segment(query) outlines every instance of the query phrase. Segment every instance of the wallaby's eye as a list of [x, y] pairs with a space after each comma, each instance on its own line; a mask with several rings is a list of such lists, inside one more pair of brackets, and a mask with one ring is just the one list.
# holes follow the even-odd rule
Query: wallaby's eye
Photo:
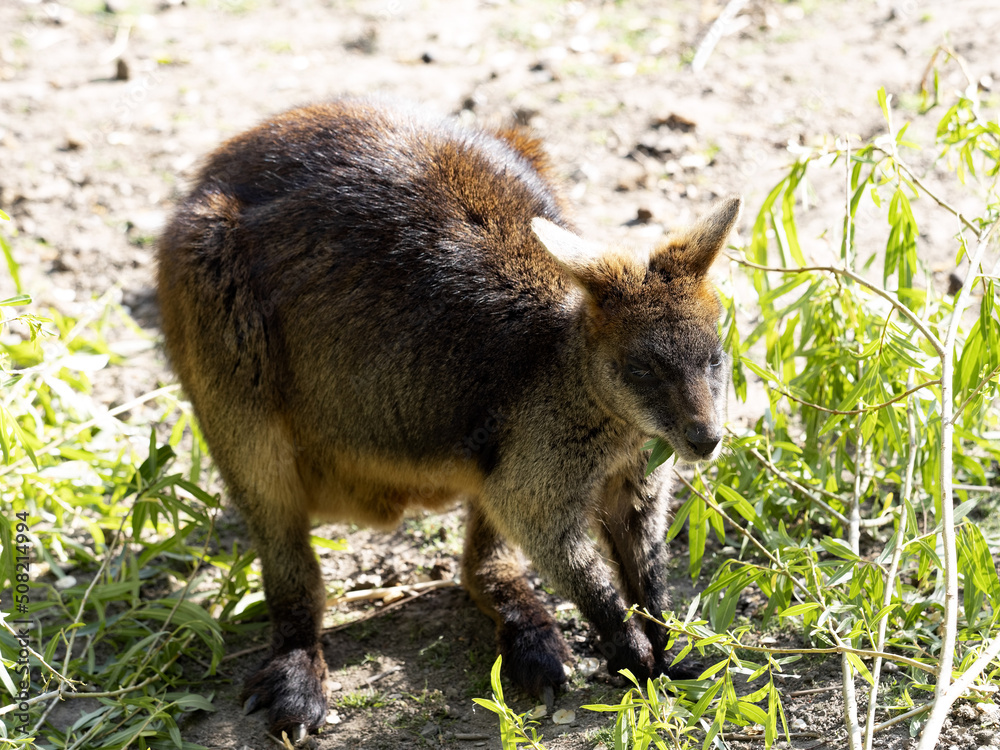
[[709, 367], [713, 369], [720, 367], [723, 364], [725, 356], [722, 350], [717, 350], [712, 356], [709, 363]]
[[625, 372], [628, 380], [634, 383], [638, 383], [648, 385], [659, 382], [659, 379], [650, 366], [643, 362], [630, 356], [626, 361], [625, 368]]

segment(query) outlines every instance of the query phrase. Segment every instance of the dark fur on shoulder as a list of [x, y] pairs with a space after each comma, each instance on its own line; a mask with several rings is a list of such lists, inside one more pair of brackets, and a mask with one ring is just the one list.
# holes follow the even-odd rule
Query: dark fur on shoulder
[[[516, 684], [537, 694], [561, 686], [570, 652], [527, 581], [520, 551], [595, 625], [611, 670], [627, 667], [640, 679], [667, 671], [664, 632], [623, 617], [632, 602], [658, 614], [668, 601], [663, 582], [667, 493], [662, 471], [645, 478], [645, 440], [663, 436], [686, 461], [713, 459], [719, 452], [727, 366], [716, 333], [719, 305], [705, 274], [739, 216], [740, 201], [728, 198], [697, 226], [649, 251], [595, 248], [574, 235], [541, 144], [520, 130], [484, 132], [376, 101], [344, 99], [286, 112], [223, 144], [208, 160], [159, 242], [159, 292], [167, 351], [192, 403], [230, 494], [245, 516], [259, 552], [273, 626], [271, 658], [244, 689], [248, 709], [268, 708], [272, 729], [315, 728], [323, 721], [325, 664], [318, 636], [326, 596], [309, 539], [312, 518], [339, 519], [389, 527], [410, 507], [441, 508], [463, 498], [470, 508], [462, 580], [480, 607], [494, 619], [506, 669]], [[615, 573], [587, 533], [596, 528]]]

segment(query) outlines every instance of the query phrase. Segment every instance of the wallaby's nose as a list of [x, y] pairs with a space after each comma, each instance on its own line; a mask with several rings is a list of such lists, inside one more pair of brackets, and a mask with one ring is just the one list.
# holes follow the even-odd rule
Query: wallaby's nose
[[692, 451], [701, 456], [706, 458], [711, 455], [721, 440], [721, 434], [714, 428], [701, 424], [692, 424], [687, 428], [686, 433], [688, 444]]

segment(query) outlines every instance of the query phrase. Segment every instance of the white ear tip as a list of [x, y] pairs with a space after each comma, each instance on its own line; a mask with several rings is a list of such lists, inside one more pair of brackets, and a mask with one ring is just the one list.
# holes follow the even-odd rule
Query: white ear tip
[[552, 222], [542, 217], [533, 217], [530, 222], [533, 233], [540, 239], [544, 241], [545, 237], [556, 237], [567, 231]]

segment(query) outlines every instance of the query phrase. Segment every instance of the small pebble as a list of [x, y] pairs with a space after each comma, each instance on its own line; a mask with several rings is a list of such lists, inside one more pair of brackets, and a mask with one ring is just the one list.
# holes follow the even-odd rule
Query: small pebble
[[560, 725], [569, 724], [575, 721], [575, 713], [573, 710], [561, 709], [554, 713], [552, 719], [554, 724]]
[[578, 661], [577, 669], [582, 676], [586, 678], [595, 674], [600, 667], [600, 663], [598, 659], [591, 657], [587, 657]]

